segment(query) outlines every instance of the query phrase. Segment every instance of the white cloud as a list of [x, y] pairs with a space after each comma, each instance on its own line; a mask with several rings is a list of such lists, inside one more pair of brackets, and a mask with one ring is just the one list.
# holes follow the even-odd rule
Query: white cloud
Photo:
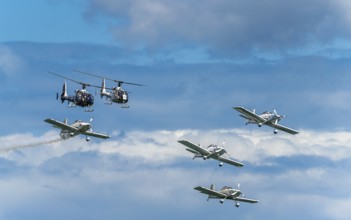
[[3, 74], [7, 76], [10, 76], [17, 73], [24, 67], [24, 63], [25, 63], [21, 57], [13, 52], [10, 48], [4, 45], [0, 44], [0, 74]]
[[308, 48], [312, 45], [320, 45], [331, 44], [339, 38], [346, 39], [350, 36], [349, 22], [345, 18], [346, 10], [339, 5], [347, 5], [344, 0], [336, 2], [313, 0], [305, 1], [283, 2], [275, 0], [267, 0], [257, 3], [225, 0], [215, 1], [175, 1], [154, 0], [150, 1], [136, 0], [129, 1], [91, 0], [87, 15], [103, 15], [113, 18], [117, 21], [115, 25], [111, 25], [111, 31], [119, 41], [133, 45], [138, 44], [154, 47], [166, 47], [173, 45], [191, 44], [210, 48], [215, 51], [221, 51], [228, 54], [250, 54], [254, 52], [265, 54], [269, 52], [283, 54], [292, 49]]
[[[59, 133], [53, 132], [49, 132], [40, 137], [35, 137], [30, 134], [20, 134], [5, 136], [0, 138], [3, 143], [2, 149], [16, 148], [20, 149], [27, 146], [28, 149], [22, 149], [23, 153], [29, 156], [21, 159], [29, 163], [38, 165], [49, 159], [62, 156], [67, 153], [79, 151], [83, 152], [94, 151], [104, 154], [116, 154], [124, 158], [133, 160], [137, 163], [146, 164], [171, 164], [178, 159], [183, 158], [192, 158], [191, 154], [185, 151], [185, 147], [177, 142], [178, 140], [187, 139], [206, 147], [211, 144], [221, 145], [225, 139], [227, 149], [230, 155], [240, 161], [247, 161], [256, 164], [263, 164], [267, 158], [299, 156], [314, 156], [323, 157], [333, 161], [339, 161], [351, 157], [351, 133], [346, 131], [324, 132], [318, 132], [306, 130], [302, 130], [299, 134], [295, 135], [286, 134], [283, 132], [274, 135], [269, 128], [261, 128], [252, 127], [252, 130], [246, 130], [234, 129], [204, 130], [146, 131], [135, 131], [127, 132], [122, 136], [103, 141], [93, 139], [91, 142], [86, 142], [83, 137], [75, 138], [45, 146], [45, 143], [57, 139]], [[8, 159], [19, 159], [12, 152], [3, 152], [2, 154]], [[38, 148], [28, 148], [36, 145], [44, 145]]]
[[[142, 215], [153, 213], [163, 216], [177, 212], [188, 213], [187, 216], [200, 216], [205, 219], [213, 218], [213, 212], [218, 213], [224, 207], [214, 201], [206, 203], [206, 197], [192, 188], [199, 185], [208, 186], [213, 182], [218, 189], [224, 185], [236, 186], [237, 181], [241, 183], [241, 189], [247, 197], [260, 199], [260, 204], [242, 204], [241, 210], [253, 210], [250, 215], [256, 216], [269, 215], [280, 217], [289, 212], [292, 220], [302, 214], [295, 209], [303, 210], [305, 216], [316, 217], [323, 215], [331, 219], [339, 217], [341, 211], [347, 214], [346, 206], [330, 207], [330, 204], [341, 204], [348, 203], [348, 199], [344, 197], [350, 177], [346, 174], [349, 168], [341, 169], [326, 165], [321, 167], [309, 167], [307, 162], [303, 164], [288, 164], [277, 161], [273, 166], [266, 161], [272, 158], [303, 156], [312, 158], [320, 156], [336, 164], [351, 157], [350, 132], [326, 132], [304, 131], [295, 136], [282, 133], [275, 135], [268, 129], [256, 128], [251, 131], [234, 129], [230, 130], [223, 129], [215, 130], [133, 131], [121, 134], [106, 141], [100, 141], [96, 139], [86, 142], [84, 137], [79, 137], [58, 143], [20, 149], [22, 153], [6, 151], [2, 153], [3, 159], [10, 160], [23, 170], [11, 170], [10, 175], [0, 174], [1, 194], [12, 195], [10, 200], [1, 206], [2, 216], [7, 217], [9, 212], [25, 205], [25, 201], [35, 199], [32, 205], [26, 207], [24, 213], [35, 213], [39, 217], [50, 217], [56, 213], [61, 217], [74, 217], [73, 212], [82, 218], [84, 210], [96, 206], [94, 210], [115, 215], [117, 212], [132, 219], [138, 219]], [[181, 144], [176, 141], [181, 139], [188, 139], [206, 146], [213, 143], [220, 144], [226, 139], [227, 149], [232, 156], [239, 160], [250, 162], [250, 166], [239, 168], [228, 166], [220, 168], [212, 161], [194, 160]], [[5, 147], [42, 142], [56, 138], [58, 133], [51, 131], [38, 138], [30, 134], [21, 134], [2, 136], [0, 140]], [[48, 207], [54, 206], [50, 214], [39, 211], [44, 204]], [[134, 210], [136, 206], [143, 207], [138, 214], [132, 215], [129, 211]], [[234, 209], [229, 201], [224, 204], [225, 210]], [[100, 206], [96, 204], [120, 204], [112, 210], [108, 205]], [[74, 205], [76, 212], [69, 211], [67, 204]], [[237, 214], [243, 218], [248, 217], [247, 211]], [[203, 207], [211, 207], [211, 209], [203, 213]], [[317, 207], [322, 211], [318, 213], [313, 212]], [[12, 169], [3, 164], [2, 169]], [[185, 166], [178, 162], [187, 161]], [[160, 209], [168, 211], [159, 212]]]

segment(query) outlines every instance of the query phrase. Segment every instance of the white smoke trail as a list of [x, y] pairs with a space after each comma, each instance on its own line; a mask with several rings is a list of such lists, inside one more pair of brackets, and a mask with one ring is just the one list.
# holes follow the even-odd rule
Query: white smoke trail
[[34, 147], [42, 145], [54, 143], [62, 141], [66, 140], [65, 139], [60, 138], [56, 139], [47, 141], [40, 142], [28, 144], [15, 146], [4, 148], [0, 148], [0, 152], [6, 151], [4, 152], [7, 152], [8, 151], [21, 149], [25, 148]]

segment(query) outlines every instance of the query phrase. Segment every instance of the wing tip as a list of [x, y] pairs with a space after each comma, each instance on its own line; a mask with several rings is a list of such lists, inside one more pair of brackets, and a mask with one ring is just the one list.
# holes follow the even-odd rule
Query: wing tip
[[200, 190], [204, 187], [200, 186], [196, 186], [198, 187], [194, 187], [194, 189], [199, 191]]
[[231, 107], [236, 110], [243, 109], [245, 108], [241, 106], [234, 106], [236, 107]]

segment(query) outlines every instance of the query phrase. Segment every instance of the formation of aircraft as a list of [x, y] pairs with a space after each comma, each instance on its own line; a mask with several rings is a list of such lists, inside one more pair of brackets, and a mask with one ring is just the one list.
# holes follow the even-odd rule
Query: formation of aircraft
[[178, 142], [186, 146], [186, 150], [194, 154], [194, 155], [193, 159], [198, 158], [203, 158], [204, 160], [209, 159], [213, 159], [218, 161], [220, 167], [223, 166], [223, 162], [234, 166], [240, 167], [244, 166], [242, 163], [238, 162], [227, 157], [223, 157], [224, 154], [228, 154], [226, 150], [222, 147], [217, 146], [212, 144], [207, 147], [206, 149], [201, 147], [201, 145], [197, 145], [187, 140], [179, 140]]
[[[70, 107], [77, 106], [84, 107], [86, 111], [93, 111], [92, 107], [94, 103], [94, 96], [85, 89], [89, 86], [92, 87], [100, 88], [100, 94], [101, 98], [106, 97], [110, 104], [114, 103], [121, 104], [123, 108], [128, 108], [127, 104], [128, 100], [128, 92], [122, 89], [122, 84], [126, 84], [138, 86], [144, 86], [140, 84], [125, 82], [104, 77], [89, 73], [74, 69], [74, 71], [102, 79], [102, 85], [98, 86], [74, 80], [64, 76], [48, 71], [48, 72], [52, 74], [82, 85], [82, 89], [76, 89], [74, 95], [68, 95], [66, 82], [64, 82], [62, 92], [60, 98], [62, 103], [67, 100]], [[222, 147], [212, 144], [205, 148], [204, 148], [199, 144], [195, 144], [187, 140], [178, 140], [179, 143], [187, 147], [186, 150], [194, 155], [192, 159], [201, 158], [205, 160], [209, 159], [218, 160], [220, 168], [225, 163], [238, 167], [243, 167], [244, 164], [235, 160], [230, 158], [229, 155], [223, 145]], [[232, 108], [240, 113], [240, 116], [246, 119], [248, 124], [257, 124], [260, 128], [263, 124], [273, 128], [275, 135], [280, 130], [292, 134], [298, 134], [298, 131], [282, 125], [278, 123], [281, 119], [287, 117], [283, 115], [279, 115], [275, 109], [271, 112], [267, 111], [256, 115], [255, 110], [251, 111], [243, 107], [240, 106]], [[85, 122], [77, 119], [73, 124], [68, 124], [67, 119], [62, 122], [49, 118], [44, 120], [46, 122], [61, 130], [60, 135], [62, 139], [67, 139], [79, 135], [85, 135], [86, 141], [90, 141], [90, 136], [104, 139], [111, 138], [108, 135], [94, 132], [92, 130], [91, 122]], [[211, 199], [219, 199], [219, 203], [224, 203], [225, 200], [234, 200], [236, 208], [241, 204], [238, 202], [253, 203], [257, 203], [259, 200], [246, 198], [240, 190], [240, 185], [235, 189], [229, 186], [224, 186], [221, 190], [216, 190], [213, 184], [209, 188], [198, 186], [194, 188], [196, 190], [208, 196], [207, 201]], [[114, 81], [118, 85], [111, 88], [106, 87], [106, 80]], [[57, 94], [57, 100], [59, 97], [58, 92]]]
[[278, 123], [281, 119], [287, 117], [283, 115], [279, 115], [275, 109], [273, 110], [275, 111], [271, 112], [266, 111], [259, 115], [255, 113], [255, 110], [251, 111], [243, 107], [239, 106], [240, 107], [233, 107], [233, 109], [241, 113], [240, 116], [248, 120], [246, 124], [257, 124], [260, 128], [262, 125], [266, 125], [271, 127], [274, 128], [274, 134], [277, 134], [278, 130], [279, 130], [292, 134], [298, 134], [298, 131], [295, 130], [291, 128], [278, 124]]
[[[119, 80], [112, 79], [105, 77], [100, 76], [90, 73], [74, 69], [74, 71], [102, 79], [102, 83], [100, 92], [100, 96], [101, 98], [106, 97], [106, 100], [109, 100], [110, 102], [105, 104], [110, 104], [114, 103], [121, 104], [123, 108], [129, 108], [126, 103], [128, 102], [128, 92], [122, 88], [122, 84], [125, 84], [137, 86], [144, 86], [140, 84], [127, 82]], [[111, 88], [106, 88], [106, 85], [105, 80], [109, 80], [114, 82], [118, 85]]]
[[243, 194], [239, 189], [240, 188], [240, 184], [238, 184], [238, 188], [236, 189], [233, 188], [229, 186], [225, 186], [220, 190], [219, 191], [215, 190], [214, 184], [213, 184], [208, 188], [200, 186], [195, 187], [194, 189], [199, 191], [204, 194], [208, 195], [207, 202], [211, 199], [218, 199], [221, 204], [226, 200], [232, 200], [235, 202], [235, 206], [237, 207], [241, 206], [239, 202], [253, 203], [257, 203], [259, 201], [254, 199], [245, 198]]
[[[114, 103], [121, 104], [123, 108], [130, 108], [127, 105], [129, 98], [128, 92], [122, 88], [122, 84], [125, 84], [137, 86], [144, 86], [140, 84], [127, 82], [103, 77], [89, 73], [74, 69], [74, 71], [100, 78], [102, 78], [102, 85], [100, 86], [78, 81], [56, 73], [49, 71], [49, 73], [82, 85], [82, 89], [76, 89], [74, 95], [68, 95], [66, 82], [64, 82], [62, 92], [60, 97], [62, 104], [64, 101], [68, 101], [69, 107], [73, 107], [77, 106], [84, 107], [86, 112], [91, 112], [93, 111], [92, 107], [94, 103], [94, 96], [86, 90], [87, 87], [91, 87], [100, 88], [100, 94], [101, 98], [106, 97], [110, 102], [105, 104], [110, 104]], [[106, 87], [105, 79], [116, 82], [118, 85], [111, 88]], [[56, 99], [59, 99], [59, 94], [57, 92]]]
[[86, 137], [86, 141], [90, 140], [89, 136], [91, 136], [104, 139], [110, 138], [110, 136], [103, 134], [97, 133], [92, 131], [92, 127], [91, 123], [92, 119], [88, 122], [84, 122], [80, 120], [76, 120], [74, 123], [70, 124], [69, 125], [66, 118], [63, 123], [54, 119], [49, 118], [44, 120], [46, 122], [53, 125], [53, 127], [61, 129], [60, 135], [63, 140], [73, 137], [77, 135], [85, 135]]

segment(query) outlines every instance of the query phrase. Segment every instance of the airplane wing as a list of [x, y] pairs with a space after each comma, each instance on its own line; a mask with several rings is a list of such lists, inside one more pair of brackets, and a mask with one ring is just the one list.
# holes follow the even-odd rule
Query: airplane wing
[[226, 195], [214, 190], [206, 188], [201, 186], [198, 186], [194, 188], [194, 189], [199, 191], [204, 194], [220, 198], [224, 198], [228, 197]]
[[106, 139], [110, 138], [110, 136], [103, 134], [93, 132], [87, 131], [86, 132], [82, 132], [82, 134], [95, 137], [99, 138]]
[[198, 152], [194, 150], [187, 148], [186, 149], [186, 150], [194, 154], [198, 154]]
[[243, 107], [239, 106], [240, 107], [234, 107], [232, 108], [239, 112], [243, 114], [242, 116], [241, 114], [242, 117], [253, 120], [260, 123], [265, 123], [263, 122], [267, 121], [258, 115]]
[[265, 124], [269, 126], [283, 131], [294, 135], [299, 133], [299, 132], [295, 130], [288, 127], [283, 126], [279, 124], [267, 123], [268, 124]]
[[209, 155], [210, 153], [210, 152], [203, 148], [198, 146], [198, 145], [195, 144], [190, 142], [190, 141], [185, 140], [182, 140], [178, 141], [178, 142], [190, 148], [190, 149], [192, 149], [187, 151], [189, 151], [193, 153], [195, 152], [190, 151], [192, 150], [195, 151], [203, 155]]
[[234, 200], [242, 202], [253, 203], [257, 203], [258, 201], [259, 200], [245, 198], [241, 197], [236, 197]]
[[69, 125], [59, 121], [52, 119], [48, 118], [48, 119], [43, 120], [48, 123], [53, 125], [54, 127], [59, 128], [73, 132], [77, 131], [77, 129], [73, 127], [72, 127]]
[[245, 165], [241, 163], [228, 158], [222, 157], [217, 158], [221, 161], [225, 163], [239, 167], [243, 167]]

